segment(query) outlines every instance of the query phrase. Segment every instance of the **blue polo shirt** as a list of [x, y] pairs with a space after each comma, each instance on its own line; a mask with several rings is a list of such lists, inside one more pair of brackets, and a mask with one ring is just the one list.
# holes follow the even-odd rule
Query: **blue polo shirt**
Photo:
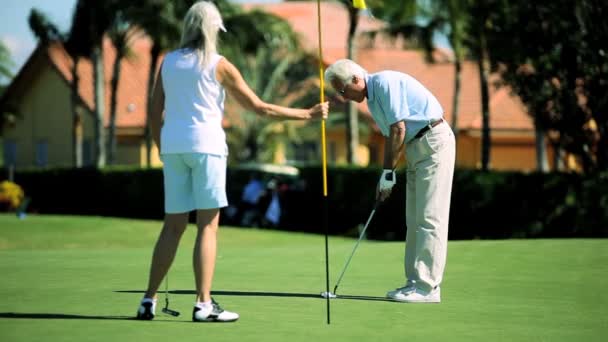
[[405, 143], [411, 141], [420, 129], [443, 116], [443, 109], [434, 95], [412, 76], [397, 71], [382, 71], [377, 73], [366, 75], [365, 79], [367, 87], [367, 103], [370, 111], [383, 136], [388, 137], [390, 133], [390, 125], [400, 121], [405, 121], [406, 127]]

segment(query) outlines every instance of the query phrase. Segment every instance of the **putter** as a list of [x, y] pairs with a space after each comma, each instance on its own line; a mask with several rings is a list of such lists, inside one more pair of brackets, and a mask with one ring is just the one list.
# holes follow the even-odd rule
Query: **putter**
[[169, 301], [168, 290], [169, 284], [168, 286], [169, 280], [169, 274], [167, 273], [165, 280], [165, 286], [166, 284], [165, 291], [165, 306], [162, 310], [163, 313], [176, 317], [180, 316], [180, 312], [168, 308], [169, 306]]
[[320, 294], [324, 298], [337, 298], [337, 289], [355, 253], [371, 221], [374, 215], [376, 210], [381, 202], [380, 200], [377, 200], [374, 205], [373, 209], [371, 212], [362, 232], [360, 234], [359, 238], [354, 247], [342, 271], [334, 288], [333, 292], [324, 292]]

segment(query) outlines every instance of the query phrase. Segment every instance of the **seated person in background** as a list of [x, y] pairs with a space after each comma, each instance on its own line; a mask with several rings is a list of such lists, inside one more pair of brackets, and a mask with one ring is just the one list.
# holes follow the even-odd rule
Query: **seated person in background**
[[241, 199], [241, 226], [251, 226], [260, 220], [261, 213], [260, 200], [262, 198], [266, 191], [264, 183], [260, 180], [258, 174], [253, 174], [251, 177], [249, 182], [244, 187]]

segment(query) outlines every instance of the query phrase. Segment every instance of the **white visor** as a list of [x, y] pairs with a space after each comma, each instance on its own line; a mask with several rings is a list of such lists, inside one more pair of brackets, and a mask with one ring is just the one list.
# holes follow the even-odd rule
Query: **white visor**
[[223, 26], [223, 21], [220, 19], [218, 19], [213, 21], [213, 24], [218, 27], [218, 28], [224, 32], [228, 32], [227, 31], [224, 25]]

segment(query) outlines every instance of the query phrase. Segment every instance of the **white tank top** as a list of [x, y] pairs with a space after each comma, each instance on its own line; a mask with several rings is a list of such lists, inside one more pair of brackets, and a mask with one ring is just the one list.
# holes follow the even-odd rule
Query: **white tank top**
[[223, 56], [213, 54], [209, 63], [203, 69], [199, 65], [198, 55], [191, 50], [181, 49], [166, 54], [161, 69], [165, 99], [165, 113], [164, 122], [161, 132], [161, 154], [186, 153], [204, 153], [220, 155], [224, 156], [228, 154], [225, 133], [222, 127], [222, 121], [224, 110], [225, 90], [215, 77], [217, 64]]

